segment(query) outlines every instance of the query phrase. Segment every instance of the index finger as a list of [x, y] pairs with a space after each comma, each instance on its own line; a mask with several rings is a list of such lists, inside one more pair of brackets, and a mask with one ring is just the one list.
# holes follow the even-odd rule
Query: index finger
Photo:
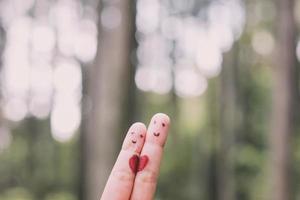
[[139, 155], [143, 147], [145, 139], [146, 133], [146, 128], [144, 124], [140, 123], [135, 123], [130, 127], [122, 145], [122, 149], [120, 152], [116, 162], [113, 168], [110, 176], [108, 180], [101, 198], [101, 200], [129, 200], [133, 186], [136, 173]]
[[163, 148], [165, 144], [167, 138], [170, 121], [169, 117], [165, 114], [159, 113], [152, 117], [151, 121], [148, 128], [145, 142], [141, 153], [139, 162], [138, 171], [135, 179], [133, 191], [131, 196], [131, 200], [152, 200], [155, 193], [159, 171], [163, 153]]

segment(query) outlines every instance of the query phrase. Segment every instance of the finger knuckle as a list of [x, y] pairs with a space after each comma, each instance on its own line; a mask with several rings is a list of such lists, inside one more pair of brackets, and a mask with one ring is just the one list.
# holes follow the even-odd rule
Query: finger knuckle
[[133, 177], [131, 173], [132, 172], [126, 171], [115, 171], [113, 174], [113, 175], [117, 180], [126, 182], [133, 181]]
[[157, 180], [157, 173], [156, 173], [152, 171], [144, 171], [144, 172], [140, 174], [140, 178], [139, 180], [143, 183], [155, 183]]

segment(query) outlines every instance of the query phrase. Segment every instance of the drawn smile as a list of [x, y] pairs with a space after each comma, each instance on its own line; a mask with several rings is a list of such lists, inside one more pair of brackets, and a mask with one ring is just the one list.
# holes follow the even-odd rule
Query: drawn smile
[[137, 141], [136, 140], [132, 140], [132, 142], [134, 145]]
[[155, 133], [154, 131], [153, 135], [154, 133], [154, 136], [158, 137], [160, 134], [159, 132]]

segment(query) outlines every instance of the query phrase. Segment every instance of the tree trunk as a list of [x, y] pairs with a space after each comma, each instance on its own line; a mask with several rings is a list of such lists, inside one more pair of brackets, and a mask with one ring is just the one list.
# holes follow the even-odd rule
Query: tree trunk
[[277, 25], [277, 44], [276, 67], [274, 73], [273, 108], [271, 133], [270, 137], [271, 145], [271, 152], [272, 184], [272, 189], [271, 200], [287, 200], [291, 199], [291, 182], [290, 178], [291, 164], [291, 137], [294, 130], [294, 114], [296, 109], [295, 104], [296, 87], [295, 38], [295, 25], [293, 13], [294, 7], [294, 0], [277, 0], [277, 10], [278, 14]]
[[[129, 77], [133, 74], [130, 62], [130, 57], [133, 34], [133, 28], [132, 3], [128, 0], [121, 1], [101, 2], [101, 13], [106, 12], [110, 12], [113, 10], [104, 10], [109, 6], [121, 14], [121, 23], [115, 27], [109, 27], [99, 18], [99, 26], [98, 49], [95, 63], [92, 68], [85, 69], [84, 87], [83, 91], [84, 95], [83, 102], [82, 147], [82, 161], [83, 166], [82, 199], [91, 200], [99, 200], [107, 179], [115, 160], [120, 147], [120, 141], [123, 136], [122, 124], [124, 120], [126, 109], [129, 105], [123, 104], [130, 104], [128, 92], [129, 88], [132, 84]], [[119, 17], [114, 14], [115, 20]], [[107, 20], [114, 21], [111, 18]], [[110, 21], [105, 22], [110, 24]]]
[[233, 164], [234, 142], [235, 135], [238, 121], [236, 117], [237, 103], [237, 87], [236, 89], [237, 81], [236, 68], [237, 66], [236, 61], [237, 45], [235, 45], [232, 50], [224, 55], [224, 62], [222, 71], [221, 76], [221, 80], [220, 107], [220, 138], [218, 158], [218, 198], [220, 200], [235, 200], [234, 181], [234, 168]]

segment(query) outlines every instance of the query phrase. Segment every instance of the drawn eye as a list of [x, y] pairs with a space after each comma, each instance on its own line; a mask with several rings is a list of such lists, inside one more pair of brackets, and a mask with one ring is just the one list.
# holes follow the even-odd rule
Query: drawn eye
[[165, 123], [162, 123], [162, 126], [165, 127]]
[[131, 132], [132, 136], [134, 133], [135, 132]]
[[156, 124], [156, 120], [154, 120], [154, 124]]
[[143, 138], [143, 135], [140, 135], [140, 138]]

